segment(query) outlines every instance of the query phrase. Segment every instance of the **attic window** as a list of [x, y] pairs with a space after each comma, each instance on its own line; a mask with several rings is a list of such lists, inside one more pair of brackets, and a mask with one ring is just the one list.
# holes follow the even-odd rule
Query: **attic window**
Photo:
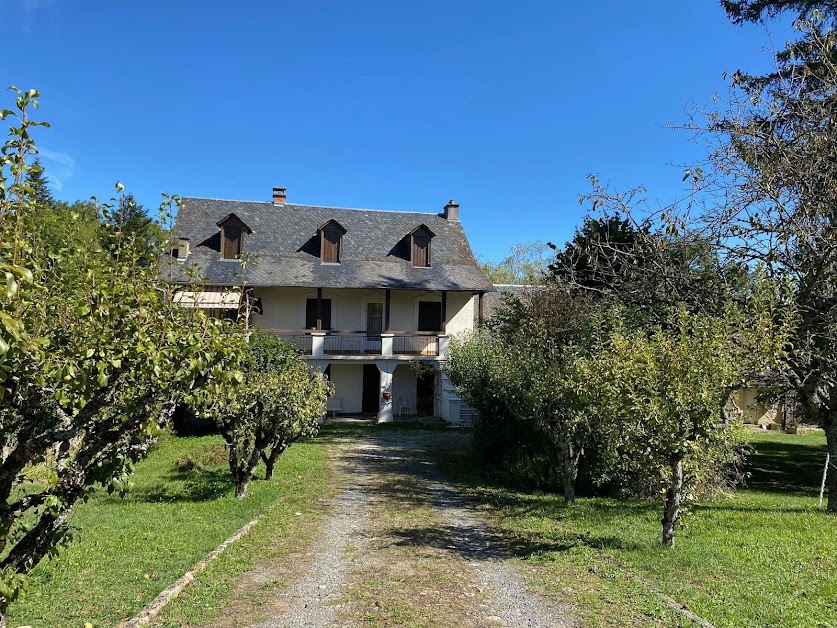
[[320, 255], [322, 263], [340, 263], [342, 258], [342, 236], [347, 232], [340, 224], [333, 220], [330, 220], [318, 229], [320, 236]]
[[428, 228], [424, 225], [421, 225], [410, 233], [410, 239], [411, 259], [413, 267], [429, 267], [431, 263], [431, 240], [435, 234]]
[[221, 255], [223, 259], [238, 259], [242, 252], [245, 234], [251, 234], [252, 230], [240, 219], [234, 214], [229, 214], [216, 224], [221, 228]]

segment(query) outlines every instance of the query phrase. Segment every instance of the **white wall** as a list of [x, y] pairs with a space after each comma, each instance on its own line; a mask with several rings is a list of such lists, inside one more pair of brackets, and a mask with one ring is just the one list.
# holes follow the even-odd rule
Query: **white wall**
[[[276, 330], [301, 330], [305, 328], [305, 314], [306, 298], [316, 298], [316, 290], [305, 288], [259, 288], [254, 290], [254, 296], [262, 299], [264, 315], [253, 315], [253, 324], [257, 327]], [[366, 324], [366, 303], [371, 302], [385, 303], [385, 290], [337, 289], [323, 289], [323, 298], [332, 300], [332, 326], [334, 330], [353, 331], [364, 331]], [[441, 293], [437, 291], [391, 290], [391, 312], [390, 329], [396, 331], [413, 331], [417, 329], [419, 301], [441, 301]], [[474, 302], [471, 293], [448, 292], [447, 301], [447, 332], [452, 334], [473, 328]]]
[[401, 364], [396, 367], [394, 371], [392, 391], [393, 395], [393, 412], [396, 417], [398, 415], [402, 397], [410, 397], [410, 414], [415, 414], [416, 410], [416, 378], [415, 374], [408, 364]]
[[346, 413], [360, 413], [362, 409], [363, 371], [363, 364], [349, 364], [331, 363], [330, 372], [331, 381], [334, 385], [336, 390], [335, 394], [341, 397], [341, 412]]

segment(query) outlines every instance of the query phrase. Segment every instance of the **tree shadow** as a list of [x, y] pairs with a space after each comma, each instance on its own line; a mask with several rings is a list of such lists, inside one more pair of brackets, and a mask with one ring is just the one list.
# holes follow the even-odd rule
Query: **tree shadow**
[[784, 493], [793, 492], [809, 496], [817, 495], [825, 458], [825, 445], [813, 445], [808, 441], [794, 441], [784, 439], [775, 441], [759, 441], [754, 445], [755, 451], [748, 458], [745, 470], [749, 473], [745, 489]]
[[129, 492], [126, 498], [132, 501], [150, 503], [173, 503], [210, 501], [225, 497], [232, 493], [233, 485], [228, 469], [216, 469], [210, 470], [197, 469], [188, 471], [170, 471], [165, 476], [165, 481], [158, 485], [133, 487]]

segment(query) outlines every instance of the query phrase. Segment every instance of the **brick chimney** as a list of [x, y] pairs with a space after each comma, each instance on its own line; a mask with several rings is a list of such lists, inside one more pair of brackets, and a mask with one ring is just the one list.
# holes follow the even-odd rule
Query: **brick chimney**
[[451, 199], [448, 203], [444, 208], [443, 217], [448, 220], [455, 221], [459, 221], [459, 204], [455, 203], [455, 201]]
[[279, 205], [284, 205], [286, 200], [286, 187], [273, 187], [273, 203]]

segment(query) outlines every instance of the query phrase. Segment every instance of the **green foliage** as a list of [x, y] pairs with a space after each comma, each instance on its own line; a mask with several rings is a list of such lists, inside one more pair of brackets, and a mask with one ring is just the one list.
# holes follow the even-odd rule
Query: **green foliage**
[[550, 243], [549, 247], [556, 252], [555, 258], [549, 265], [550, 278], [583, 290], [591, 294], [605, 294], [617, 287], [617, 282], [623, 278], [623, 268], [628, 257], [634, 263], [640, 263], [632, 257], [638, 251], [640, 238], [651, 231], [648, 225], [636, 226], [625, 216], [617, 211], [611, 214], [605, 213], [597, 217], [587, 216], [581, 227], [577, 228], [571, 241], [566, 243], [560, 251], [555, 244]]
[[808, 18], [814, 10], [823, 11], [833, 14], [837, 12], [837, 3], [832, 0], [722, 0], [721, 4], [727, 13], [728, 17], [736, 24], [740, 24], [744, 22], [759, 22], [777, 17], [783, 13], [789, 12], [793, 13], [799, 18]]
[[43, 208], [50, 208], [55, 204], [55, 200], [48, 186], [49, 179], [44, 175], [44, 169], [40, 160], [36, 157], [26, 173], [25, 184], [28, 189], [27, 192], [30, 196], [34, 204]]
[[504, 469], [525, 480], [536, 474], [535, 485], [547, 486], [561, 477], [567, 502], [573, 502], [581, 455], [594, 433], [595, 414], [590, 412], [589, 405], [594, 391], [588, 386], [589, 378], [584, 369], [584, 358], [596, 351], [599, 321], [594, 315], [589, 301], [552, 287], [534, 290], [524, 299], [511, 299], [506, 301], [486, 331], [452, 341], [446, 371], [465, 399], [478, 410], [479, 417], [475, 426], [475, 443], [484, 457], [503, 464]]
[[103, 246], [110, 249], [114, 255], [118, 255], [120, 251], [129, 250], [137, 259], [138, 263], [156, 267], [159, 252], [164, 248], [166, 239], [163, 230], [160, 225], [150, 218], [144, 207], [136, 202], [133, 194], [121, 194], [114, 202], [104, 205], [101, 210], [106, 229], [103, 235]]
[[510, 254], [498, 263], [484, 262], [480, 265], [493, 284], [529, 285], [542, 283], [545, 277], [548, 265], [549, 251], [548, 245], [540, 241], [535, 241], [528, 244], [518, 244], [511, 247]]
[[[76, 503], [87, 498], [94, 484], [106, 486], [108, 491], [124, 492], [133, 464], [147, 452], [159, 428], [166, 424], [175, 406], [189, 399], [202, 384], [222, 378], [236, 357], [236, 341], [227, 337], [225, 325], [171, 303], [169, 291], [157, 286], [157, 268], [143, 264], [137, 252], [108, 237], [109, 233], [101, 224], [68, 209], [61, 239], [50, 239], [57, 222], [39, 222], [41, 207], [33, 203], [23, 180], [28, 170], [26, 158], [35, 148], [27, 111], [37, 105], [37, 92], [17, 92], [16, 113], [4, 112], [3, 117], [14, 117], [2, 154], [3, 176], [0, 186], [0, 266], [5, 275], [6, 289], [0, 297], [0, 488], [0, 615], [25, 586], [25, 575], [46, 556], [56, 556], [58, 548], [67, 538], [69, 517]], [[34, 466], [45, 469], [46, 483], [32, 486], [25, 471]], [[164, 211], [177, 199], [165, 199]]]
[[267, 480], [272, 477], [274, 466], [280, 455], [298, 439], [315, 435], [318, 428], [318, 419], [325, 414], [328, 395], [333, 394], [333, 388], [320, 373], [312, 373], [306, 363], [293, 346], [272, 335], [254, 333], [243, 353], [242, 365], [244, 372], [237, 375], [240, 386], [232, 387], [222, 382], [203, 391], [198, 402], [206, 416], [215, 422], [229, 447], [229, 466], [236, 484], [236, 497], [245, 497], [249, 483], [260, 458], [265, 463]]
[[[732, 2], [741, 20], [773, 16], [784, 9], [804, 14], [793, 25], [799, 35], [776, 54], [774, 71], [756, 77], [739, 72], [734, 75], [728, 103], [719, 110], [700, 113], [689, 127], [702, 133], [712, 149], [701, 169], [706, 173], [702, 188], [712, 197], [724, 200], [701, 211], [701, 225], [721, 247], [724, 258], [745, 264], [759, 263], [768, 275], [777, 279], [784, 301], [794, 307], [793, 333], [778, 369], [769, 373], [774, 389], [793, 397], [803, 410], [804, 420], [825, 428], [831, 457], [837, 458], [837, 311], [834, 286], [837, 280], [837, 180], [834, 156], [837, 152], [834, 111], [837, 100], [837, 32], [834, 3], [780, 2]], [[826, 481], [829, 493], [828, 510], [837, 514], [837, 469], [830, 469]]]

